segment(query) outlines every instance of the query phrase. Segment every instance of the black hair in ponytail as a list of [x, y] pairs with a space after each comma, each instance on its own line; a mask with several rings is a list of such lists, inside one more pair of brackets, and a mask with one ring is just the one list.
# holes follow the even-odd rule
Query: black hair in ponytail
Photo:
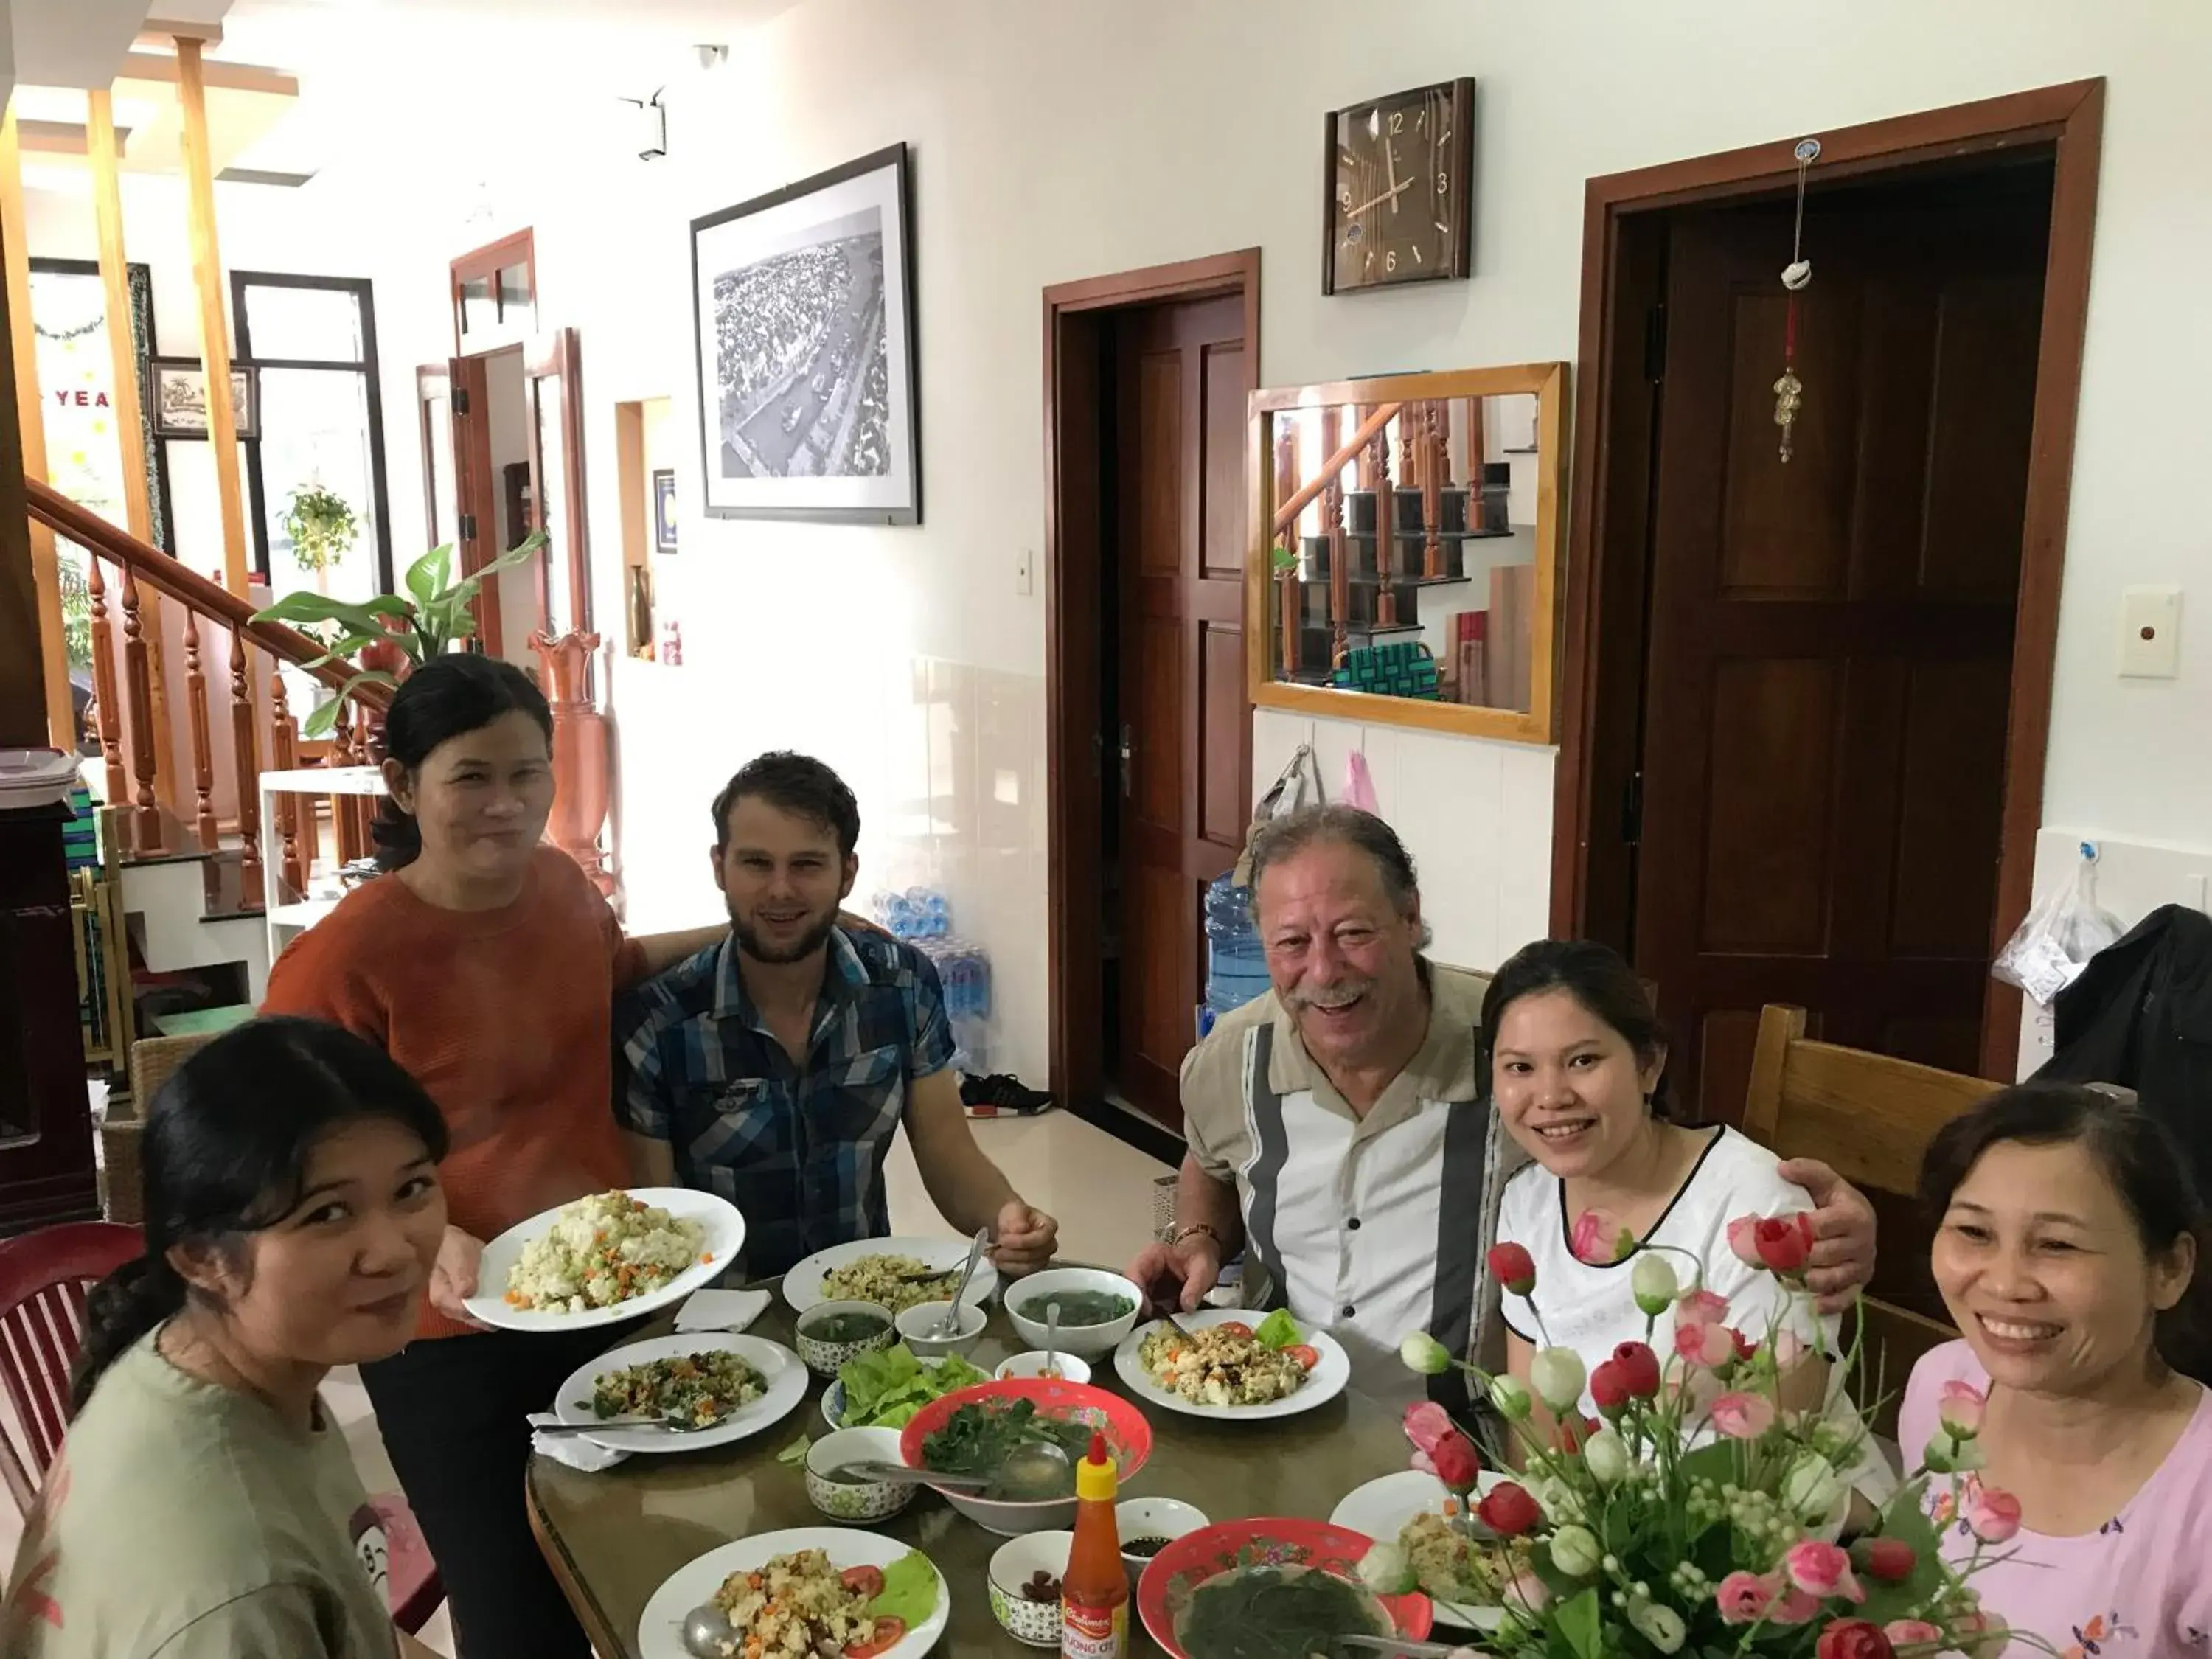
[[168, 1257], [178, 1244], [202, 1244], [240, 1256], [246, 1236], [283, 1219], [299, 1203], [313, 1148], [332, 1130], [364, 1119], [388, 1120], [419, 1137], [433, 1161], [444, 1158], [448, 1139], [442, 1114], [417, 1082], [375, 1044], [333, 1025], [297, 1018], [265, 1018], [249, 1022], [216, 1038], [187, 1060], [157, 1093], [147, 1114], [141, 1152], [146, 1253], [94, 1286], [88, 1297], [86, 1334], [70, 1395], [71, 1417], [83, 1409], [100, 1376], [124, 1352], [196, 1297]]
[[[443, 654], [416, 669], [398, 686], [385, 720], [385, 757], [415, 771], [445, 741], [482, 729], [506, 714], [520, 711], [529, 715], [544, 732], [550, 750], [554, 726], [546, 697], [522, 671], [499, 659], [471, 652]], [[387, 872], [412, 863], [422, 851], [419, 828], [414, 817], [386, 795], [371, 827], [379, 866]]]

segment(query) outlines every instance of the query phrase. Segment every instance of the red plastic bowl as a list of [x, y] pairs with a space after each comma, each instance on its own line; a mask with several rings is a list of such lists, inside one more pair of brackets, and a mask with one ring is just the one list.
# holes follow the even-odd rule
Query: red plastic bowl
[[[1174, 1638], [1176, 1617], [1198, 1588], [1211, 1579], [1236, 1569], [1264, 1565], [1306, 1566], [1358, 1583], [1358, 1564], [1375, 1544], [1367, 1535], [1332, 1525], [1300, 1518], [1263, 1518], [1216, 1524], [1178, 1538], [1156, 1555], [1142, 1574], [1137, 1590], [1138, 1610], [1147, 1632], [1173, 1659], [1189, 1659]], [[1433, 1627], [1433, 1606], [1427, 1595], [1411, 1595], [1375, 1597], [1393, 1621], [1397, 1636], [1413, 1642], [1427, 1639]]]
[[[1016, 1401], [1032, 1401], [1041, 1416], [1083, 1422], [1103, 1433], [1124, 1487], [1146, 1463], [1152, 1448], [1152, 1432], [1142, 1413], [1127, 1400], [1092, 1386], [1041, 1378], [1016, 1378], [987, 1382], [944, 1395], [919, 1412], [901, 1431], [901, 1456], [908, 1468], [924, 1468], [923, 1443], [964, 1405], [979, 1404], [1001, 1410]], [[1008, 1535], [1066, 1527], [1073, 1522], [1075, 1498], [1021, 1503], [981, 1498], [971, 1494], [934, 1486], [956, 1509], [988, 1529]]]

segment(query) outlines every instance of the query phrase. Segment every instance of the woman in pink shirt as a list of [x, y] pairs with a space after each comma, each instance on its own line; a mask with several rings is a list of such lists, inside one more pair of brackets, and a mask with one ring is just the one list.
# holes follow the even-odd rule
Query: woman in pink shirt
[[1931, 1261], [1935, 1278], [1964, 1340], [1933, 1350], [1914, 1368], [1901, 1408], [1899, 1437], [1909, 1466], [1937, 1431], [1945, 1385], [1963, 1384], [1987, 1396], [1978, 1444], [1986, 1463], [1957, 1482], [1935, 1477], [1928, 1498], [1949, 1559], [1963, 1564], [1977, 1547], [1959, 1510], [1973, 1504], [1982, 1480], [2020, 1499], [2021, 1528], [1972, 1577], [1985, 1610], [2020, 1633], [2008, 1654], [2055, 1652], [2067, 1659], [2189, 1659], [2212, 1653], [2212, 1397], [2206, 1304], [2212, 1285], [2205, 1218], [2174, 1145], [2155, 1120], [2091, 1089], [2031, 1085], [2003, 1091], [1937, 1134], [1923, 1166], [1922, 1196], [1941, 1224]]

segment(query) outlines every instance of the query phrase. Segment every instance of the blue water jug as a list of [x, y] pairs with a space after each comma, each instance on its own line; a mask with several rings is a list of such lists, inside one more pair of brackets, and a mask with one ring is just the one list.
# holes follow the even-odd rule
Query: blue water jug
[[1251, 918], [1249, 890], [1236, 884], [1233, 872], [1222, 874], [1208, 885], [1205, 897], [1205, 922], [1208, 948], [1208, 974], [1205, 1001], [1218, 1017], [1265, 994], [1271, 988], [1263, 949]]

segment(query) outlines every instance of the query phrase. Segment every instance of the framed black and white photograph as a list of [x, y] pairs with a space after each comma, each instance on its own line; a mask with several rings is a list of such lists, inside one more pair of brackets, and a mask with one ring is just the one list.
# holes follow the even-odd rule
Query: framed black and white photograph
[[653, 508], [654, 550], [659, 554], [674, 555], [678, 551], [675, 475], [672, 469], [658, 469], [651, 474]]
[[909, 525], [920, 522], [921, 499], [908, 154], [902, 143], [775, 192], [691, 222], [704, 507], [709, 517], [790, 517]]
[[[198, 360], [153, 357], [150, 361], [153, 418], [157, 438], [205, 439], [209, 434], [210, 419], [204, 367]], [[258, 383], [251, 367], [234, 364], [232, 368], [233, 406], [238, 437], [242, 440], [258, 439]]]

